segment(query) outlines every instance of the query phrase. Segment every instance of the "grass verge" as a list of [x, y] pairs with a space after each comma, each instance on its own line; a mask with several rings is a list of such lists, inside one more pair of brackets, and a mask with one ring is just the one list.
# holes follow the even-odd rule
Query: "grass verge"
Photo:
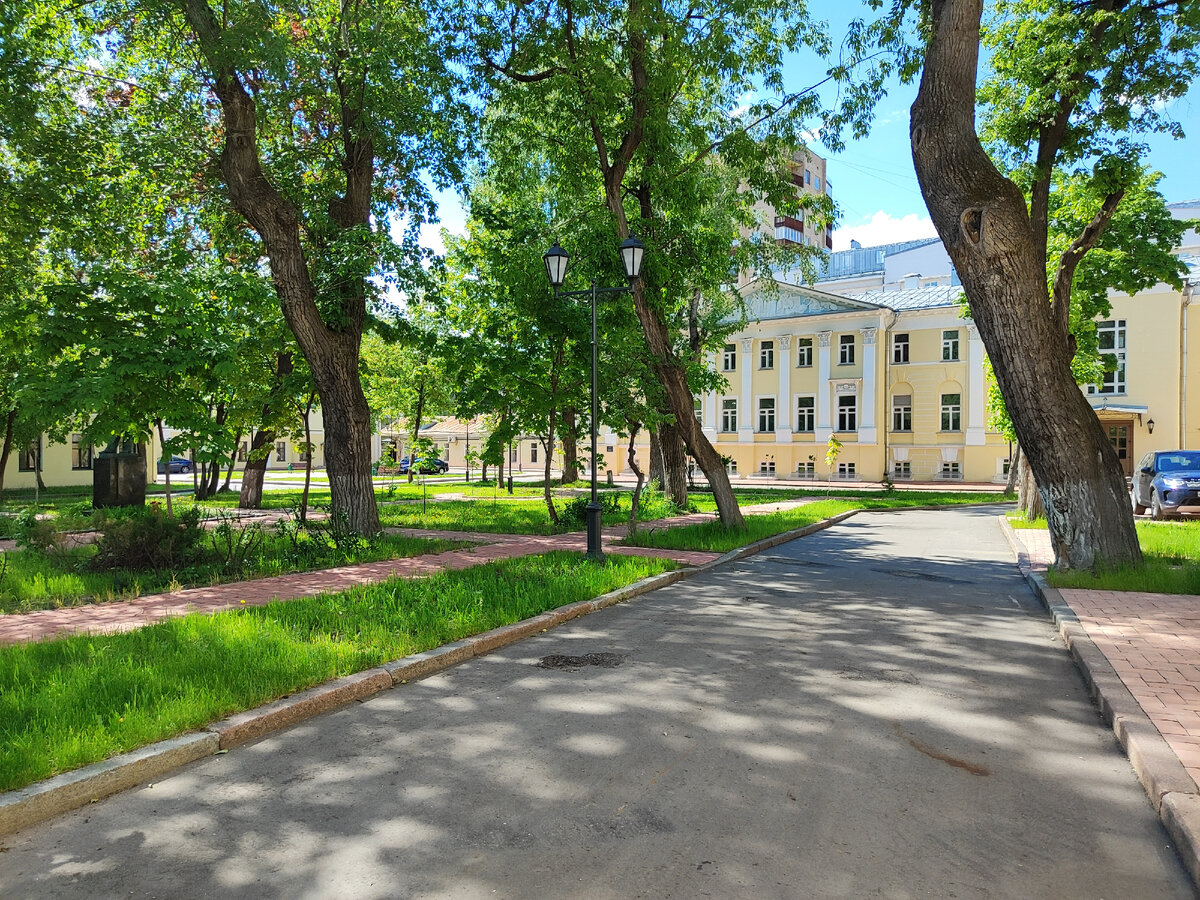
[[853, 509], [898, 509], [922, 506], [959, 505], [984, 502], [1003, 502], [994, 495], [955, 494], [949, 495], [911, 492], [916, 496], [871, 494], [857, 499], [833, 499], [817, 500], [788, 510], [766, 514], [746, 515], [746, 530], [729, 530], [716, 521], [678, 527], [667, 530], [648, 530], [626, 539], [624, 543], [634, 546], [715, 552], [726, 552], [769, 537], [812, 524]]
[[1053, 587], [1121, 591], [1200, 595], [1200, 522], [1184, 521], [1137, 521], [1136, 526], [1144, 560], [1142, 567], [1119, 567], [1095, 572], [1077, 571], [1057, 571], [1051, 567], [1046, 578]]
[[[443, 539], [426, 539], [384, 534], [371, 543], [364, 542], [346, 550], [318, 547], [310, 552], [297, 552], [290, 540], [265, 532], [263, 542], [254, 555], [235, 571], [228, 571], [210, 550], [206, 559], [175, 571], [89, 571], [87, 567], [96, 550], [92, 545], [48, 554], [28, 550], [7, 552], [0, 560], [0, 613], [12, 613], [113, 601], [196, 586], [205, 586], [352, 564], [438, 553], [472, 545], [466, 542]], [[300, 545], [317, 547], [315, 541]]]
[[230, 714], [312, 686], [574, 602], [586, 600], [674, 567], [669, 561], [611, 555], [603, 566], [588, 562], [576, 553], [554, 553], [500, 562], [414, 581], [396, 579], [339, 593], [216, 614], [183, 616], [125, 634], [76, 636], [58, 640], [0, 648], [0, 790], [8, 790], [203, 726]]

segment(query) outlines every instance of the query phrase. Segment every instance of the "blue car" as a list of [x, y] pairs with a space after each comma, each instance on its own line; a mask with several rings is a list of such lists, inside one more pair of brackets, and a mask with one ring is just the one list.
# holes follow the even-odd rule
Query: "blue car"
[[1154, 519], [1191, 514], [1200, 515], [1200, 451], [1173, 450], [1148, 453], [1142, 458], [1134, 475], [1132, 486], [1132, 501], [1134, 513], [1140, 515], [1149, 510]]
[[[169, 465], [171, 474], [186, 474], [191, 472], [193, 467], [192, 461], [186, 458], [177, 456], [172, 456]], [[157, 465], [158, 474], [164, 474], [164, 462], [160, 458]]]
[[[414, 466], [416, 472], [423, 474], [436, 474], [448, 472], [448, 462], [434, 457], [418, 458]], [[411, 461], [407, 456], [400, 460], [397, 470], [398, 474], [408, 474]]]

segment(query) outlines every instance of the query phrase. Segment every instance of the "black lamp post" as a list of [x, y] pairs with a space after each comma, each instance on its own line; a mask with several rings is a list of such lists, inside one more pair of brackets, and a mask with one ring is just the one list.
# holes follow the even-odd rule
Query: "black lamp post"
[[[591, 498], [586, 510], [587, 538], [586, 558], [599, 562], [604, 560], [601, 542], [601, 508], [597, 496], [597, 468], [598, 378], [597, 299], [600, 294], [629, 293], [632, 289], [630, 285], [601, 289], [593, 278], [590, 289], [578, 291], [561, 291], [571, 256], [556, 242], [543, 256], [548, 278], [556, 297], [590, 297], [592, 342], [591, 371]], [[630, 282], [639, 277], [645, 249], [644, 244], [631, 235], [619, 247], [626, 277]]]

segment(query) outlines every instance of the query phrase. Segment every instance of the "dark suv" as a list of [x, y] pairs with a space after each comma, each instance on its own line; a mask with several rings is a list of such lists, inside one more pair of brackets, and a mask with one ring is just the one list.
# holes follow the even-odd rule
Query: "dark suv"
[[1200, 451], [1173, 450], [1148, 453], [1142, 458], [1134, 475], [1132, 486], [1132, 501], [1134, 513], [1140, 515], [1149, 509], [1154, 519], [1185, 514], [1200, 514]]

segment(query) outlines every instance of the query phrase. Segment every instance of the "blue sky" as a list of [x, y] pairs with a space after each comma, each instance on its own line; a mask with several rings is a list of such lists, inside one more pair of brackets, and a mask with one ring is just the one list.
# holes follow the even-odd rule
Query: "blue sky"
[[[919, 190], [909, 151], [908, 111], [916, 92], [916, 85], [896, 85], [880, 105], [869, 137], [848, 143], [844, 151], [834, 154], [818, 142], [810, 148], [828, 160], [827, 174], [840, 215], [834, 234], [834, 250], [847, 249], [852, 238], [867, 246], [935, 235]], [[1145, 139], [1150, 147], [1147, 163], [1165, 174], [1160, 187], [1168, 202], [1200, 198], [1200, 157], [1195, 148], [1200, 140], [1200, 89], [1194, 85], [1189, 94], [1167, 107], [1167, 112], [1182, 125], [1188, 138], [1179, 142], [1158, 135]], [[863, 6], [836, 0], [810, 0], [809, 9], [815, 17], [829, 18], [835, 39], [850, 17], [862, 14]], [[463, 229], [463, 212], [457, 195], [451, 191], [437, 194], [442, 226], [459, 234]], [[815, 69], [798, 60], [791, 66], [788, 90], [797, 90], [814, 81]], [[426, 229], [422, 242], [441, 253], [442, 246], [437, 226]]]

